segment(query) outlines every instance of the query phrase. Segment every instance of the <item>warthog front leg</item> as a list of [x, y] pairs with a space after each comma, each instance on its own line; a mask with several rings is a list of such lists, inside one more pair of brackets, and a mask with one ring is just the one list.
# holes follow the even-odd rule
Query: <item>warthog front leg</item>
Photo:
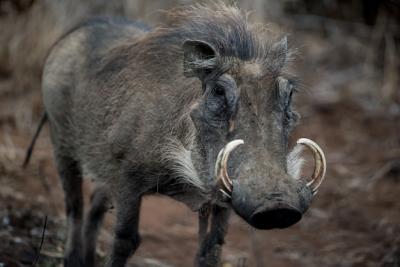
[[109, 199], [106, 188], [102, 186], [98, 186], [92, 196], [91, 203], [91, 208], [86, 218], [83, 234], [83, 242], [84, 246], [83, 249], [84, 253], [83, 254], [85, 265], [85, 267], [91, 267], [95, 266], [96, 241], [98, 236], [98, 233], [102, 223], [104, 216], [105, 212], [110, 208]]
[[116, 221], [114, 241], [111, 253], [106, 266], [109, 267], [124, 267], [128, 259], [136, 250], [139, 246], [140, 242], [140, 236], [138, 231], [141, 196], [132, 193], [130, 194], [121, 194], [116, 201], [117, 215]]
[[230, 213], [230, 209], [218, 206], [211, 206], [211, 224], [210, 229], [208, 233], [206, 232], [208, 225], [208, 221], [210, 213], [209, 208], [206, 208], [199, 213], [199, 236], [200, 246], [196, 258], [195, 267], [214, 267], [218, 266], [220, 259], [222, 248], [223, 243], [224, 245], [224, 239], [227, 232], [228, 221]]

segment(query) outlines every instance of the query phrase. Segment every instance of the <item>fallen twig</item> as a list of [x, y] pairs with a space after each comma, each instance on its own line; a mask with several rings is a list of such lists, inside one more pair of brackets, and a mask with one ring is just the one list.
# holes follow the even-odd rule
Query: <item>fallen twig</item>
[[44, 224], [42, 233], [41, 242], [35, 258], [35, 259], [32, 264], [32, 267], [34, 267], [38, 261], [40, 256], [40, 254], [44, 241], [45, 232], [47, 224], [47, 215], [46, 215]]

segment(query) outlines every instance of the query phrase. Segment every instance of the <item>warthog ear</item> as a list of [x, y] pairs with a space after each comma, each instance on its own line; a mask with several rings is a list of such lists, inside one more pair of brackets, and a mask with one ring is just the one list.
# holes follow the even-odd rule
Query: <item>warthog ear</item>
[[279, 68], [282, 68], [286, 63], [288, 55], [287, 56], [288, 50], [287, 38], [285, 35], [283, 38], [274, 44], [273, 43], [272, 49], [275, 54], [276, 55], [274, 64]]
[[216, 51], [212, 45], [206, 42], [202, 41], [190, 40], [186, 40], [183, 45], [183, 50], [184, 54], [183, 65], [184, 75], [187, 77], [198, 77], [202, 79], [208, 74], [216, 67], [217, 63], [217, 58], [218, 56]]

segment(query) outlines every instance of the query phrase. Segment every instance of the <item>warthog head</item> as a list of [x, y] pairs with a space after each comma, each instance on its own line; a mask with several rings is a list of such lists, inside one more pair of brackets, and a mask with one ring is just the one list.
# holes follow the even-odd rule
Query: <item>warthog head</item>
[[[216, 191], [222, 199], [231, 204], [236, 213], [254, 227], [260, 229], [285, 228], [299, 221], [309, 205], [324, 177], [326, 165], [323, 151], [310, 139], [300, 139], [296, 147], [290, 152], [288, 148], [289, 136], [298, 119], [298, 114], [293, 110], [292, 97], [296, 90], [296, 79], [287, 72], [287, 65], [291, 54], [285, 37], [276, 39], [272, 42], [265, 31], [247, 23], [234, 8], [231, 14], [224, 19], [214, 18], [213, 24], [201, 20], [201, 15], [197, 16], [197, 24], [185, 25], [193, 32], [193, 37], [183, 42], [183, 70], [186, 77], [195, 77], [201, 81], [203, 95], [190, 107], [190, 116], [196, 129], [199, 154], [208, 161], [199, 165], [206, 166], [204, 172], [215, 179]], [[310, 179], [300, 178], [302, 162], [300, 155], [302, 146], [310, 148], [315, 158], [315, 167], [313, 175]], [[206, 18], [217, 17], [219, 13], [208, 9]], [[207, 24], [210, 32], [203, 32], [198, 29]], [[215, 25], [215, 20], [221, 20], [221, 25]], [[220, 36], [212, 33], [219, 32]]]

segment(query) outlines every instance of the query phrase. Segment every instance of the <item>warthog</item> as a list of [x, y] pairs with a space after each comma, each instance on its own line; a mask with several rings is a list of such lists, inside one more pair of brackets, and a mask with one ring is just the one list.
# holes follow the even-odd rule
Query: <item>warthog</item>
[[[275, 38], [267, 28], [249, 22], [244, 14], [235, 7], [218, 3], [210, 6], [198, 5], [176, 9], [170, 12], [166, 26], [149, 30], [130, 21], [114, 18], [98, 18], [83, 24], [68, 33], [54, 46], [47, 59], [43, 74], [43, 98], [45, 113], [38, 129], [37, 134], [45, 121], [49, 121], [55, 159], [64, 190], [68, 223], [68, 235], [65, 256], [65, 266], [94, 266], [96, 237], [104, 214], [112, 202], [116, 207], [115, 239], [106, 266], [124, 266], [128, 258], [140, 245], [138, 226], [141, 199], [145, 194], [157, 193], [169, 196], [184, 203], [199, 214], [199, 236], [200, 246], [195, 262], [195, 266], [214, 266], [218, 264], [231, 208], [251, 226], [260, 229], [286, 228], [299, 221], [309, 205], [325, 174], [326, 165], [323, 151], [310, 139], [300, 139], [292, 152], [288, 152], [288, 138], [299, 116], [292, 108], [292, 95], [296, 90], [296, 79], [286, 70], [291, 55], [286, 38]], [[87, 219], [83, 222], [82, 173], [92, 174], [97, 185]], [[315, 158], [315, 169], [312, 179], [300, 179], [302, 145], [311, 148]]]

